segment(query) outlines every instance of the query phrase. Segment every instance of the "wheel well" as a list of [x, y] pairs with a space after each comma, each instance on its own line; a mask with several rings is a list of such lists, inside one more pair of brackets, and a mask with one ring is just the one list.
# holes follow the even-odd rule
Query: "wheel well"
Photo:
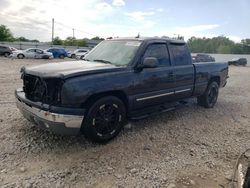
[[97, 100], [103, 97], [110, 96], [114, 96], [120, 99], [124, 104], [126, 109], [128, 108], [128, 100], [126, 94], [122, 91], [116, 90], [118, 91], [108, 91], [95, 94], [94, 94], [87, 98], [87, 99], [82, 105], [82, 107], [86, 107], [88, 108]]
[[215, 77], [210, 78], [209, 83], [213, 82], [213, 81], [217, 82], [218, 85], [220, 85], [220, 77], [219, 76], [215, 76]]

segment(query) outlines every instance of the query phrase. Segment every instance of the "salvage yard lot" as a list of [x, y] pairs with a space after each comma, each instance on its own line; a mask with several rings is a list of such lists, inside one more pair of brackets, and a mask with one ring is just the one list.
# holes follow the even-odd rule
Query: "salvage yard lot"
[[37, 128], [21, 116], [14, 103], [14, 89], [22, 87], [19, 70], [23, 65], [49, 63], [63, 60], [14, 60], [0, 57], [0, 64], [0, 183], [0, 187], [105, 187], [175, 187], [220, 187], [225, 186], [230, 178], [237, 156], [250, 146], [250, 67], [230, 67], [228, 84], [220, 92], [218, 102], [214, 109], [207, 109], [197, 106], [195, 99], [189, 100], [187, 104], [180, 104], [176, 110], [137, 121], [132, 121], [117, 138], [105, 145], [101, 145], [90, 143], [82, 136], [73, 137], [57, 136]]

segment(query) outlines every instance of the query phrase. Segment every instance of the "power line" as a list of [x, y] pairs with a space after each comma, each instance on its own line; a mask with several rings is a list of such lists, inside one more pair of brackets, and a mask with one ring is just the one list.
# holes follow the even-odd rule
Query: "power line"
[[74, 32], [76, 31], [86, 34], [93, 36], [99, 36], [94, 34], [78, 29], [74, 28], [74, 27], [67, 25], [57, 21], [55, 21], [55, 23], [60, 25], [71, 30], [72, 30], [72, 27], [73, 29], [73, 38], [75, 33]]

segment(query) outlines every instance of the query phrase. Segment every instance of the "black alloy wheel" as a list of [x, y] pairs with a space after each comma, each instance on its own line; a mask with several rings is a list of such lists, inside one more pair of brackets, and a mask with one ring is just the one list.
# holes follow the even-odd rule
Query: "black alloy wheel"
[[82, 126], [83, 132], [86, 137], [95, 142], [104, 143], [105, 143], [112, 139], [117, 135], [118, 135], [122, 128], [125, 120], [125, 107], [122, 101], [116, 97], [110, 96], [99, 99], [90, 107], [85, 120]]
[[207, 108], [213, 108], [217, 101], [219, 92], [219, 87], [217, 82], [215, 81], [214, 81], [210, 83], [209, 84], [207, 88], [205, 93], [201, 96], [197, 97], [197, 100], [198, 104]]

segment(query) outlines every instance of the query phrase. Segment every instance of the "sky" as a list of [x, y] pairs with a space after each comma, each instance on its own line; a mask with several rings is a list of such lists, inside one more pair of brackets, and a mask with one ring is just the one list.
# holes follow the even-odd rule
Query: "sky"
[[73, 27], [76, 38], [90, 38], [97, 36], [105, 38], [110, 37], [127, 37], [136, 36], [139, 32], [141, 36], [165, 36], [174, 37], [178, 35], [184, 36], [185, 40], [193, 36], [210, 38], [215, 36], [224, 35], [237, 42], [245, 38], [250, 38], [250, 0], [156, 0], [152, 1], [148, 0], [0, 0], [0, 24], [6, 25], [16, 37], [23, 36], [29, 39], [37, 39], [41, 41], [51, 41], [52, 30], [51, 27], [53, 17], [55, 21], [55, 35], [63, 39], [69, 36], [73, 36]]

